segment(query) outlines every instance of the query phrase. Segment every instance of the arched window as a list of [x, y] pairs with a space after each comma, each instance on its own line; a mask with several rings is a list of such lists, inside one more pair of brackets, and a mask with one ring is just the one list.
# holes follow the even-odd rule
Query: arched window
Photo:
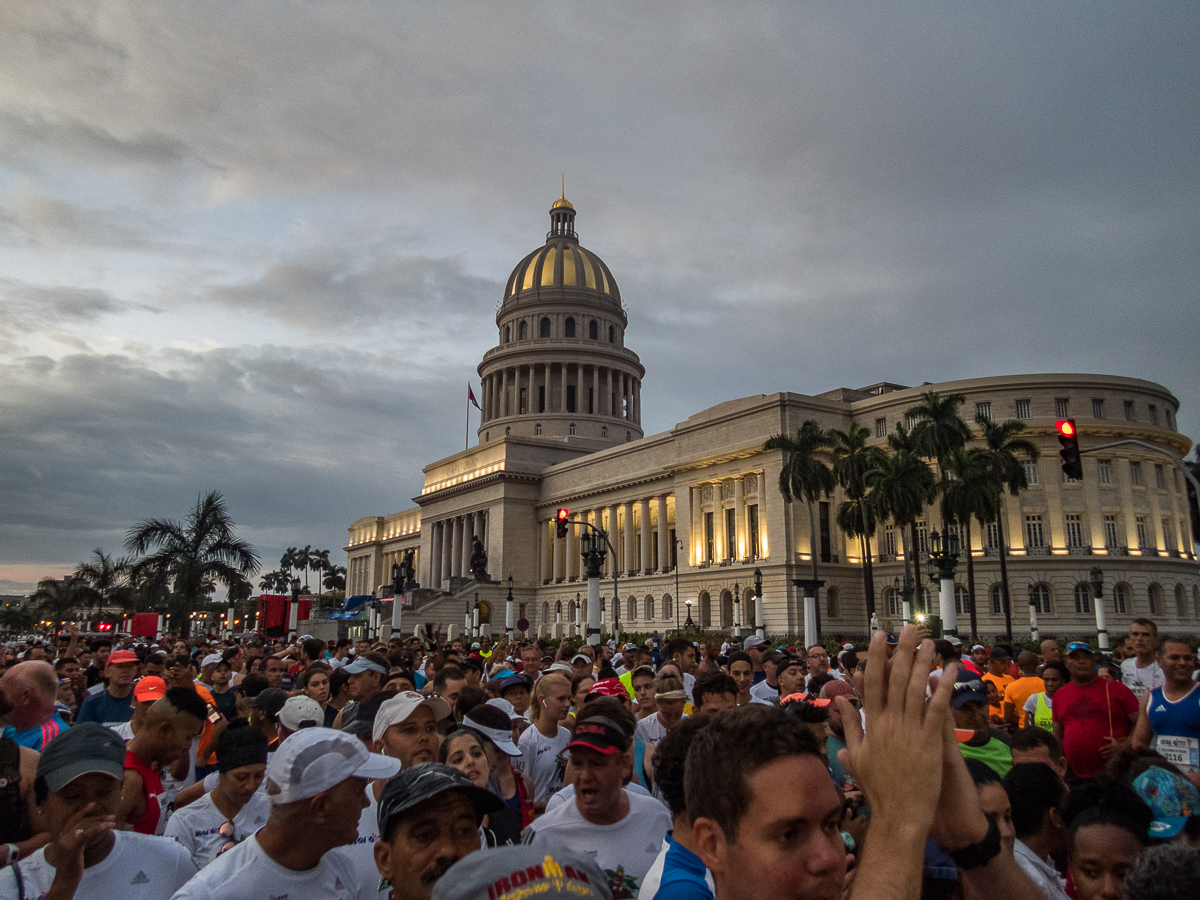
[[575, 423], [569, 423], [569, 435], [573, 436], [576, 435], [576, 427]]
[[596, 320], [591, 320], [589, 323], [588, 336], [590, 340], [598, 340], [599, 330], [598, 324]]
[[931, 593], [929, 587], [923, 587], [919, 592], [919, 610], [927, 613], [931, 611]]
[[1149, 611], [1151, 615], [1159, 614], [1162, 610], [1162, 592], [1161, 587], [1157, 584], [1151, 584], [1148, 591], [1149, 601]]
[[608, 331], [608, 343], [615, 343], [615, 332], [613, 326], [609, 326]]
[[991, 608], [991, 614], [994, 616], [1004, 615], [1004, 603], [1003, 592], [1001, 584], [997, 583], [990, 588]]
[[969, 613], [969, 594], [967, 588], [961, 585], [956, 585], [954, 590], [956, 613], [958, 615], [965, 615]]
[[644, 599], [644, 618], [651, 621], [654, 617], [654, 599], [652, 595], [647, 594]]
[[636, 621], [637, 617], [637, 601], [636, 597], [630, 596], [627, 602], [627, 616], [630, 621]]
[[700, 615], [700, 625], [705, 628], [710, 627], [712, 622], [711, 609], [711, 600], [709, 592], [702, 592], [699, 597]]
[[549, 338], [551, 335], [551, 322], [548, 317], [544, 317], [540, 320], [539, 327], [539, 337], [544, 338]]
[[511, 326], [505, 325], [503, 333], [503, 342], [506, 343], [510, 342], [511, 336]]
[[488, 442], [490, 439], [490, 432], [485, 432], [485, 442]]
[[608, 438], [608, 431], [607, 426], [602, 426], [601, 431], [601, 438]]
[[672, 603], [672, 598], [670, 594], [664, 594], [662, 601], [662, 618], [668, 620], [673, 616]]
[[1186, 593], [1182, 584], [1176, 584], [1174, 592], [1176, 604], [1176, 613], [1178, 617], [1182, 618], [1186, 617]]
[[505, 430], [505, 436], [509, 436], [511, 433], [511, 427], [506, 427]]
[[1030, 592], [1030, 600], [1035, 610], [1039, 614], [1051, 614], [1051, 592], [1049, 586], [1042, 583], [1033, 586]]
[[902, 615], [901, 597], [899, 592], [891, 588], [887, 588], [884, 592], [884, 601], [888, 616], [893, 617], [897, 617]]
[[840, 597], [837, 589], [831, 587], [826, 590], [827, 612], [828, 617], [833, 618], [840, 617]]
[[632, 438], [631, 436], [631, 432], [627, 430], [625, 438], [625, 442], [631, 442]]
[[534, 430], [535, 436], [542, 436], [542, 427], [541, 423], [535, 423]]
[[1128, 609], [1128, 602], [1130, 594], [1129, 586], [1122, 583], [1115, 584], [1113, 590], [1114, 608], [1116, 613], [1121, 614], [1126, 614]]
[[564, 329], [565, 337], [570, 338], [574, 338], [576, 335], [576, 327], [574, 317], [568, 317], [565, 321], [565, 327]]
[[542, 610], [542, 624], [547, 624], [550, 620], [550, 608], [548, 602], [544, 602]]
[[525, 321], [520, 321], [518, 327], [518, 340], [526, 340], [528, 337], [528, 323]]
[[1076, 585], [1074, 589], [1075, 612], [1078, 614], [1091, 614], [1091, 597], [1090, 588], [1088, 584], [1081, 582]]

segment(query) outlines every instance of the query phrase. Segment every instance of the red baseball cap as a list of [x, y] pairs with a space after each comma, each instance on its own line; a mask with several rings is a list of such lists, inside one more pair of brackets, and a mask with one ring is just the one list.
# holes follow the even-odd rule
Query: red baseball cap
[[619, 679], [613, 678], [597, 680], [590, 690], [588, 695], [595, 694], [607, 696], [622, 697], [628, 698], [628, 692]]
[[134, 700], [140, 702], [162, 699], [166, 692], [166, 686], [164, 680], [157, 676], [150, 676], [140, 679], [134, 686]]
[[111, 653], [107, 659], [107, 665], [137, 664], [139, 660], [137, 656], [133, 651], [125, 650], [119, 650]]

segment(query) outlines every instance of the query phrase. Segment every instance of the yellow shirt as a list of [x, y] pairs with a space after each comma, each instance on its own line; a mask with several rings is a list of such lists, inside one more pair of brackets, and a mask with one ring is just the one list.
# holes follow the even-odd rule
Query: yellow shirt
[[1006, 690], [1009, 684], [1013, 683], [1014, 679], [1008, 675], [995, 675], [989, 672], [981, 677], [985, 681], [990, 681], [996, 685], [1000, 706], [990, 705], [989, 708], [990, 715], [998, 718], [1002, 717], [1003, 711], [1002, 705]]

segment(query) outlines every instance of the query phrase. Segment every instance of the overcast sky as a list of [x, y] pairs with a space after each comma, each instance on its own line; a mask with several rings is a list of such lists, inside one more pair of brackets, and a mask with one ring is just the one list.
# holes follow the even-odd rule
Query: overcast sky
[[7, 2], [0, 5], [0, 593], [28, 590], [38, 578], [64, 574], [97, 547], [119, 553], [128, 527], [147, 517], [182, 518], [201, 492], [221, 490], [240, 529], [272, 569], [286, 545], [328, 547], [339, 562], [352, 520], [411, 507], [425, 464], [463, 448], [465, 390], [483, 353], [496, 342], [494, 309], [515, 262], [542, 242], [563, 175], [582, 243], [609, 263], [630, 313], [627, 344], [643, 358], [645, 431], [659, 433], [705, 407], [749, 394], [1032, 372], [1078, 371], [1143, 377], [1166, 385], [1181, 399], [1180, 430], [1200, 435], [1195, 349], [1200, 330], [1200, 4], [1178, 3], [397, 3]]

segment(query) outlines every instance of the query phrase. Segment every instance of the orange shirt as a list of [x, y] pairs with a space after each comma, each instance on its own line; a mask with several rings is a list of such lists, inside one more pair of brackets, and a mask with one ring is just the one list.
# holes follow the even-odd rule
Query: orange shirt
[[[199, 741], [197, 755], [197, 765], [216, 765], [215, 746], [212, 740], [214, 728], [213, 724], [206, 717]], [[193, 686], [200, 697], [208, 704], [215, 705], [211, 692], [198, 682], [193, 682]]]
[[1007, 686], [1015, 681], [1011, 676], [1003, 675], [998, 676], [988, 672], [982, 676], [983, 681], [992, 681], [996, 686], [1000, 706], [992, 705], [989, 706], [990, 715], [997, 717], [1002, 717], [1003, 710], [1002, 708], [1003, 700]]
[[1023, 728], [1026, 724], [1026, 712], [1023, 707], [1028, 697], [1045, 691], [1043, 680], [1036, 676], [1022, 676], [1008, 685], [1004, 693], [1004, 702], [1012, 703], [1018, 714], [1019, 725]]

